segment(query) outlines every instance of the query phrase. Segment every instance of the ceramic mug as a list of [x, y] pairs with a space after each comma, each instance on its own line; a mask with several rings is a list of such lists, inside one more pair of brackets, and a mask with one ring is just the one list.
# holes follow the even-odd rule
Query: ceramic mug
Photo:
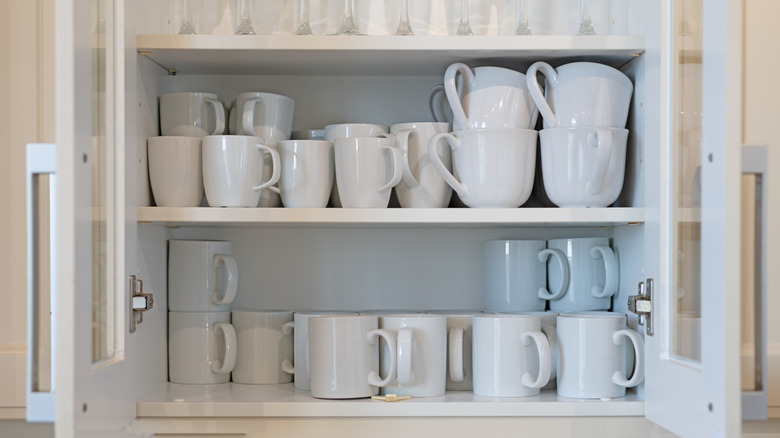
[[291, 135], [294, 111], [294, 100], [286, 96], [271, 93], [257, 92], [245, 92], [238, 95], [236, 101], [236, 114], [235, 118], [236, 128], [235, 134], [259, 137], [263, 139], [262, 144], [274, 145], [279, 141], [289, 139]]
[[236, 295], [239, 281], [237, 262], [231, 254], [232, 244], [228, 241], [169, 240], [168, 272], [168, 307], [170, 311], [191, 312], [211, 312], [228, 311]]
[[162, 136], [176, 136], [199, 137], [210, 135], [218, 135], [224, 133], [226, 116], [224, 107], [216, 94], [199, 92], [179, 92], [175, 93], [167, 93], [160, 96], [160, 127]]
[[[428, 155], [428, 142], [435, 134], [450, 132], [450, 125], [446, 123], [417, 122], [391, 125], [390, 133], [395, 136], [397, 146], [403, 154], [403, 172], [402, 179], [394, 189], [401, 208], [443, 208], [448, 206], [452, 193], [452, 189], [442, 178], [433, 166]], [[449, 148], [436, 148], [440, 159], [447, 169], [451, 170], [451, 153]]]
[[204, 194], [202, 168], [201, 137], [164, 136], [162, 137], [150, 137], [147, 141], [149, 176], [151, 187], [156, 205], [163, 207], [196, 207], [200, 205]]
[[473, 369], [472, 365], [473, 349], [473, 317], [483, 313], [477, 311], [455, 310], [436, 310], [425, 313], [440, 314], [446, 315], [447, 327], [447, 350], [446, 391], [473, 391]]
[[[361, 123], [341, 123], [339, 124], [332, 124], [324, 126], [324, 140], [334, 142], [339, 138], [358, 137], [371, 137], [380, 136], [389, 132], [389, 127], [384, 125]], [[335, 178], [331, 194], [331, 203], [333, 207], [340, 208], [342, 206], [338, 190], [338, 183]]]
[[281, 170], [278, 184], [282, 202], [285, 207], [318, 208], [323, 208], [327, 206], [335, 176], [334, 153], [334, 146], [332, 142], [317, 140], [285, 140], [277, 143], [277, 149], [279, 153], [281, 165]]
[[237, 342], [235, 330], [230, 322], [231, 312], [168, 312], [168, 353], [169, 379], [171, 383], [194, 384], [208, 384], [225, 383], [230, 380], [230, 374], [236, 362]]
[[541, 330], [549, 342], [551, 354], [551, 365], [550, 378], [547, 384], [540, 389], [543, 390], [552, 389], [556, 388], [556, 381], [558, 362], [558, 347], [556, 326], [559, 313], [551, 311], [524, 311], [520, 312], [509, 312], [514, 314], [535, 316], [540, 318], [541, 326]]
[[399, 183], [402, 177], [402, 160], [400, 151], [395, 146], [395, 141], [391, 138], [369, 137], [345, 137], [336, 139], [335, 146], [335, 171], [341, 205], [345, 208], [387, 208], [392, 188]]
[[236, 333], [238, 345], [235, 366], [232, 373], [232, 380], [237, 383], [250, 384], [278, 384], [292, 382], [294, 370], [292, 369], [293, 349], [292, 311], [267, 311], [233, 310], [232, 321]]

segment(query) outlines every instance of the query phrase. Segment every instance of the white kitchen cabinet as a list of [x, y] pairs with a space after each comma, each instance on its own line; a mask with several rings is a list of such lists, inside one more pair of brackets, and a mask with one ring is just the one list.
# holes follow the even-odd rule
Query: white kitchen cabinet
[[[653, 423], [686, 437], [739, 435], [739, 254], [726, 249], [738, 247], [740, 154], [740, 88], [727, 85], [741, 83], [741, 2], [709, 1], [703, 5], [704, 38], [680, 34], [680, 2], [649, 3], [636, 0], [624, 3], [627, 35], [577, 36], [393, 36], [329, 37], [140, 34], [135, 30], [158, 12], [132, 2], [67, 0], [57, 3], [58, 37], [57, 115], [58, 171], [58, 297], [57, 436], [120, 436], [126, 434], [208, 436], [347, 435], [370, 429], [410, 433], [525, 430], [555, 434], [654, 435], [667, 433]], [[522, 70], [538, 59], [557, 65], [576, 60], [599, 61], [622, 69], [634, 82], [625, 188], [614, 208], [564, 209], [528, 206], [517, 209], [450, 209], [436, 210], [161, 208], [149, 206], [144, 139], [158, 133], [157, 96], [172, 91], [213, 91], [226, 100], [247, 90], [278, 92], [296, 99], [295, 130], [348, 121], [389, 124], [428, 119], [427, 96], [448, 64], [500, 65]], [[608, 236], [620, 260], [620, 291], [613, 301], [613, 310], [626, 313], [628, 297], [637, 293], [637, 284], [653, 278], [653, 336], [646, 336], [646, 382], [624, 398], [607, 401], [570, 400], [551, 393], [519, 399], [495, 399], [454, 392], [438, 398], [397, 403], [316, 400], [288, 385], [260, 386], [237, 385], [195, 386], [166, 384], [166, 252], [168, 239], [230, 239], [241, 275], [236, 308], [333, 309], [401, 308], [422, 309], [482, 309], [482, 242], [489, 239], [553, 238], [576, 236]], [[681, 173], [677, 98], [680, 94], [680, 63], [693, 59], [703, 62], [703, 80], [705, 117], [701, 151], [690, 155], [700, 161], [701, 205], [680, 208], [678, 177]], [[154, 304], [132, 334], [128, 332], [130, 275], [143, 280], [143, 292], [154, 296]], [[701, 260], [694, 265], [682, 257], [679, 230], [701, 232]], [[699, 313], [686, 313], [682, 280], [699, 283], [707, 297], [696, 301]]]

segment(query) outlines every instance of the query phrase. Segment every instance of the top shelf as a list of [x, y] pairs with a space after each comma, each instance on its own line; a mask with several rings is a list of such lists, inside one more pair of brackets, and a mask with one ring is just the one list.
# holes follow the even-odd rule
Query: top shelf
[[137, 50], [168, 70], [184, 74], [248, 74], [283, 75], [287, 74], [338, 75], [407, 75], [412, 76], [441, 75], [448, 65], [454, 62], [464, 62], [472, 66], [491, 65], [525, 70], [534, 61], [544, 60], [554, 65], [583, 60], [603, 63], [617, 68], [644, 52], [645, 43], [643, 35], [574, 36], [566, 35], [511, 36], [417, 36], [409, 37], [387, 36], [316, 36], [270, 35], [241, 36], [237, 35], [191, 35], [143, 34], [137, 36]]

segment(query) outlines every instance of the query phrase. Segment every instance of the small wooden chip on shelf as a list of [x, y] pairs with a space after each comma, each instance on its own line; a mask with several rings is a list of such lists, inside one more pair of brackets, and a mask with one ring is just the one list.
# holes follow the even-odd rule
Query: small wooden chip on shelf
[[405, 400], [411, 398], [411, 396], [399, 396], [395, 394], [388, 394], [384, 395], [377, 395], [371, 396], [372, 400], [379, 400], [388, 402], [392, 402]]

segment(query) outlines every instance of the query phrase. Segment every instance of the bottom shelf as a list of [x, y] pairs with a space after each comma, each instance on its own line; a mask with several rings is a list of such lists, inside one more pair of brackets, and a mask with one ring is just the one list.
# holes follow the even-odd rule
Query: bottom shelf
[[269, 385], [246, 385], [230, 383], [215, 385], [187, 385], [164, 383], [144, 396], [137, 402], [137, 418], [179, 417], [462, 417], [512, 417], [603, 416], [644, 416], [644, 400], [632, 392], [622, 398], [609, 400], [586, 400], [558, 397], [555, 390], [543, 391], [539, 396], [510, 398], [498, 398], [477, 396], [470, 392], [449, 392], [442, 397], [414, 398], [398, 402], [388, 402], [365, 399], [341, 400], [325, 400], [312, 398], [308, 391], [296, 390], [293, 384]]

